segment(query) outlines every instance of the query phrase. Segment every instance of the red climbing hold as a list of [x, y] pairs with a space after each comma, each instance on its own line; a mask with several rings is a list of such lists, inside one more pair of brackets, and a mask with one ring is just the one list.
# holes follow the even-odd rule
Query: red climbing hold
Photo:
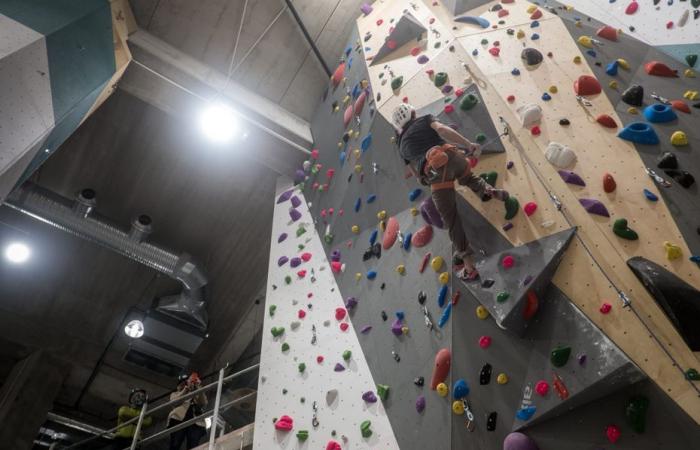
[[523, 208], [524, 212], [527, 216], [532, 216], [535, 212], [537, 209], [537, 203], [533, 202], [529, 202], [525, 204]]
[[399, 221], [394, 217], [390, 217], [387, 223], [382, 245], [384, 250], [388, 250], [392, 246], [393, 246], [398, 236], [399, 228]]
[[336, 320], [343, 320], [346, 316], [347, 313], [345, 309], [340, 307], [335, 309], [335, 316]]
[[433, 24], [435, 22], [435, 18], [431, 17], [429, 20], [429, 24]]
[[691, 112], [690, 107], [682, 100], [672, 100], [671, 103], [672, 107], [677, 110], [685, 113], [690, 114]]
[[431, 225], [427, 224], [422, 227], [416, 232], [412, 235], [411, 243], [414, 247], [419, 248], [423, 247], [428, 244], [431, 240], [433, 235], [433, 229]]
[[446, 105], [445, 105], [444, 109], [445, 113], [449, 114], [454, 112], [454, 106], [450, 104]]
[[606, 25], [597, 30], [596, 34], [600, 37], [612, 41], [618, 41], [618, 32], [616, 28]]
[[409, 103], [409, 98], [406, 96], [402, 98], [402, 102], [405, 103]]
[[307, 262], [311, 259], [312, 255], [311, 253], [306, 252], [301, 255], [301, 259], [305, 262]]
[[430, 260], [431, 256], [432, 256], [430, 252], [429, 252], [424, 255], [424, 256], [420, 266], [419, 267], [419, 273], [423, 273], [427, 265]]
[[540, 127], [536, 125], [531, 128], [531, 134], [535, 136], [539, 136], [541, 133], [541, 129]]
[[303, 319], [306, 315], [306, 313], [305, 311], [300, 309], [298, 312], [298, 317], [299, 319]]
[[535, 20], [540, 19], [543, 15], [542, 11], [540, 9], [537, 9], [531, 14], [530, 18], [531, 20]]
[[658, 61], [651, 61], [645, 64], [645, 71], [650, 75], [665, 77], [678, 77], [677, 71], [672, 69], [665, 64]]
[[337, 261], [332, 261], [331, 264], [331, 268], [334, 273], [339, 273], [343, 271], [343, 264]]
[[489, 49], [489, 53], [494, 56], [497, 57], [499, 56], [500, 52], [500, 48], [498, 47], [493, 47]]
[[604, 127], [609, 128], [617, 128], [617, 124], [613, 118], [609, 115], [605, 114], [600, 114], [596, 119], [597, 122]]
[[535, 315], [537, 311], [539, 306], [539, 302], [537, 297], [534, 291], [528, 291], [526, 301], [525, 307], [522, 314], [523, 315], [523, 319], [527, 321], [531, 319]]
[[499, 18], [501, 18], [509, 15], [509, 11], [506, 9], [502, 9], [500, 10], [499, 10], [498, 14], [497, 14]]
[[486, 349], [491, 345], [492, 339], [490, 336], [481, 336], [479, 339], [479, 345], [482, 349]]
[[464, 90], [460, 88], [459, 88], [454, 91], [456, 97], [460, 97], [464, 94]]
[[339, 443], [335, 441], [332, 440], [327, 443], [326, 450], [342, 450], [342, 449]]
[[546, 396], [549, 391], [549, 386], [548, 382], [544, 380], [541, 380], [536, 383], [535, 390], [540, 396]]
[[348, 329], [349, 325], [347, 322], [344, 322], [340, 324], [340, 327], [341, 331], [346, 331]]
[[601, 93], [602, 89], [600, 84], [598, 80], [594, 77], [589, 75], [581, 75], [574, 83], [574, 89], [577, 95], [584, 96], [594, 95]]
[[625, 11], [625, 12], [627, 15], [631, 15], [637, 12], [639, 5], [636, 1], [632, 1], [627, 7]]
[[436, 355], [435, 360], [430, 386], [431, 390], [436, 390], [437, 385], [445, 381], [448, 375], [450, 370], [451, 360], [451, 352], [447, 349], [440, 349]]
[[317, 160], [319, 156], [319, 150], [317, 149], [313, 149], [311, 152], [311, 158], [315, 160]]
[[332, 180], [333, 177], [335, 173], [335, 169], [331, 169], [333, 168], [329, 169], [328, 169], [326, 173], [326, 176], [329, 181]]
[[621, 435], [621, 432], [619, 428], [615, 425], [608, 425], [606, 429], [606, 436], [609, 441], [614, 444], [618, 441]]
[[397, 43], [395, 40], [391, 39], [390, 39], [386, 41], [386, 46], [390, 49], [392, 50], [396, 48], [397, 47]]
[[341, 63], [336, 69], [332, 76], [332, 82], [335, 88], [336, 87], [337, 87], [343, 79], [345, 71], [345, 63]]
[[513, 95], [509, 95], [507, 98], [507, 100], [509, 103], [513, 103], [515, 101], [516, 97]]
[[320, 355], [316, 357], [316, 360], [318, 364], [320, 364], [324, 361], [324, 357], [321, 355]]
[[668, 29], [672, 29], [674, 25], [674, 22], [673, 21], [669, 21], [668, 23], [667, 21], [666, 28]]
[[612, 307], [612, 305], [608, 303], [604, 302], [601, 306], [599, 310], [602, 314], [607, 314], [611, 311]]
[[383, 20], [382, 19], [378, 19], [376, 22], [377, 27], [378, 26], [381, 26], [383, 24]]
[[344, 127], [347, 128], [351, 121], [353, 116], [353, 105], [349, 105], [345, 110], [343, 119]]
[[417, 56], [421, 53], [422, 49], [419, 47], [415, 47], [411, 49], [410, 54], [413, 56]]
[[506, 269], [510, 269], [510, 268], [514, 267], [515, 263], [513, 256], [508, 255], [503, 258], [502, 262], [502, 266]]
[[612, 175], [608, 173], [606, 173], [603, 178], [603, 183], [604, 191], [607, 193], [611, 193], [615, 191], [616, 187], [616, 183]]
[[293, 419], [287, 415], [283, 415], [276, 421], [274, 425], [275, 429], [282, 431], [291, 431], [293, 427]]
[[358, 97], [354, 105], [354, 114], [359, 117], [361, 113], [365, 103], [367, 95], [366, 91], [363, 91]]
[[304, 278], [307, 272], [305, 271], [307, 270], [301, 270], [297, 272], [297, 276], [300, 278]]

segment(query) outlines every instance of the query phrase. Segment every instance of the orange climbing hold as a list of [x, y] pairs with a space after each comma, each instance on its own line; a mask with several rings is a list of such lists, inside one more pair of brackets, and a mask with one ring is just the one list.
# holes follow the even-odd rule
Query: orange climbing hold
[[618, 41], [618, 32], [616, 28], [606, 25], [597, 30], [596, 34], [600, 37], [612, 41]]
[[677, 110], [683, 112], [687, 114], [690, 114], [691, 112], [690, 108], [687, 104], [687, 103], [682, 100], [672, 100], [671, 103], [672, 107]]
[[436, 390], [438, 384], [444, 382], [449, 374], [451, 362], [451, 352], [445, 348], [438, 351], [436, 355], [430, 387], [432, 390]]
[[598, 80], [594, 77], [589, 75], [581, 75], [574, 83], [574, 89], [577, 95], [584, 96], [595, 95], [601, 93], [602, 89], [600, 84]]
[[617, 128], [617, 124], [613, 118], [609, 115], [605, 114], [600, 114], [596, 119], [597, 122], [604, 127], [609, 128]]
[[603, 184], [604, 190], [606, 193], [610, 193], [614, 192], [617, 186], [615, 181], [613, 177], [610, 173], [606, 173], [603, 178]]
[[524, 320], [529, 320], [535, 315], [537, 311], [539, 306], [539, 302], [537, 297], [534, 291], [528, 291], [526, 301], [525, 307], [523, 310], [522, 315]]
[[658, 61], [651, 61], [645, 64], [645, 70], [647, 74], [656, 76], [665, 77], [678, 77], [677, 70], [673, 70], [665, 64]]

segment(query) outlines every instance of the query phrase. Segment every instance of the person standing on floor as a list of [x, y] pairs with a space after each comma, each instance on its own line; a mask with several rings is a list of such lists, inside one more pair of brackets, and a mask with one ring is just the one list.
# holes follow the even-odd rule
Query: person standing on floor
[[473, 174], [465, 150], [471, 155], [476, 157], [480, 156], [481, 147], [467, 139], [450, 127], [440, 122], [431, 115], [417, 116], [415, 107], [404, 103], [393, 110], [392, 119], [398, 134], [397, 141], [399, 152], [405, 163], [422, 184], [431, 187], [432, 198], [452, 241], [454, 249], [453, 260], [460, 279], [467, 281], [476, 280], [479, 276], [473, 257], [474, 252], [466, 236], [457, 209], [454, 181], [468, 187], [484, 200], [495, 198], [502, 201], [508, 200], [509, 195], [507, 191], [493, 188], [480, 177]]
[[[171, 428], [202, 414], [203, 410], [207, 403], [207, 399], [204, 393], [200, 392], [194, 396], [187, 399], [178, 405], [169, 413], [167, 428]], [[203, 419], [175, 432], [170, 435], [170, 450], [180, 450], [182, 445], [186, 440], [186, 449], [192, 449], [198, 446], [203, 436], [206, 436], [206, 425]], [[177, 390], [170, 394], [170, 401], [176, 400], [198, 389], [202, 385], [197, 372], [188, 375], [184, 374], [179, 377]]]

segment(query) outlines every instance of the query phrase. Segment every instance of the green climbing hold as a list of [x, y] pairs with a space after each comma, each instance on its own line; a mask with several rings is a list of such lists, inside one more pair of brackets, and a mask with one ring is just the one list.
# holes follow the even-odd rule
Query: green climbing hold
[[392, 90], [396, 90], [400, 89], [403, 83], [403, 78], [404, 77], [400, 76], [393, 79], [392, 78], [391, 84]]
[[434, 48], [436, 49], [440, 48], [441, 44], [440, 40], [439, 42], [438, 40], [436, 43], [435, 41]]
[[305, 371], [306, 367], [305, 363], [301, 363], [298, 365], [298, 369], [300, 373], [303, 373]]
[[613, 225], [613, 232], [620, 237], [629, 240], [638, 240], [638, 235], [635, 231], [628, 227], [628, 220], [622, 218], [615, 221]]
[[633, 430], [637, 433], [642, 433], [645, 431], [646, 419], [646, 415], [649, 405], [649, 399], [644, 396], [635, 396], [629, 400], [626, 406], [625, 413], [628, 423]]
[[271, 332], [274, 337], [277, 337], [283, 334], [285, 330], [285, 328], [283, 327], [272, 327]]
[[434, 83], [434, 85], [439, 88], [446, 84], [448, 77], [447, 73], [443, 72], [439, 72], [435, 74]]
[[466, 111], [471, 110], [478, 102], [478, 98], [474, 95], [472, 94], [468, 94], [461, 100], [460, 107], [461, 110]]
[[476, 142], [480, 144], [486, 141], [487, 138], [485, 134], [484, 133], [480, 133], [476, 135]]
[[377, 384], [377, 394], [382, 400], [386, 400], [388, 396], [390, 387], [387, 385]]
[[556, 367], [563, 367], [567, 362], [570, 356], [571, 352], [571, 348], [567, 346], [564, 347], [560, 346], [555, 348], [551, 351], [550, 358], [550, 363]]
[[303, 226], [299, 226], [296, 232], [296, 236], [299, 237], [305, 233], [306, 231], [306, 230]]
[[[689, 54], [687, 55], [686, 55], [685, 59], [689, 67], [693, 68], [696, 64], [698, 59], [698, 55], [696, 54]], [[697, 1], [700, 3], [700, 0]]]
[[274, 304], [269, 306], [269, 315], [273, 317], [276, 310], [276, 304], [275, 306]]
[[300, 441], [304, 442], [308, 439], [309, 435], [309, 434], [308, 430], [299, 430], [296, 435], [297, 439]]
[[700, 8], [700, 0], [691, 0], [691, 4], [693, 7], [694, 8]]
[[325, 235], [324, 236], [324, 241], [329, 245], [333, 242], [334, 236], [333, 234], [329, 233]]
[[485, 38], [481, 40], [481, 45], [487, 45], [489, 41], [487, 40], [489, 39], [485, 39]]
[[366, 420], [361, 423], [360, 427], [361, 433], [363, 438], [368, 438], [373, 434], [371, 428], [371, 422], [370, 420]]
[[487, 182], [490, 186], [495, 187], [497, 178], [498, 177], [498, 173], [494, 171], [490, 171], [492, 172], [488, 172], [480, 174], [479, 176]]
[[292, 280], [291, 276], [287, 275], [285, 278], [285, 283], [289, 285], [290, 283], [291, 285]]
[[283, 343], [281, 348], [282, 352], [285, 352], [289, 350], [290, 348], [289, 344], [285, 342], [286, 343]]
[[498, 303], [502, 303], [508, 300], [510, 295], [506, 292], [500, 292], [497, 296], [497, 301]]
[[351, 358], [352, 354], [350, 350], [347, 350], [343, 352], [342, 356], [345, 361], [347, 361]]
[[690, 368], [686, 370], [685, 375], [686, 379], [693, 381], [699, 381], [700, 379], [700, 374], [697, 370], [693, 368]]
[[511, 195], [505, 202], [505, 207], [506, 211], [505, 218], [506, 220], [510, 220], [516, 216], [519, 210], [519, 204], [518, 199]]

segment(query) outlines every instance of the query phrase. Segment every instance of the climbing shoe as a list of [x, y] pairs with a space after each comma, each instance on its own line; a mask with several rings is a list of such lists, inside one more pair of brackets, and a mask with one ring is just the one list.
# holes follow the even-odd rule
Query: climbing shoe
[[465, 267], [463, 267], [457, 274], [458, 277], [463, 281], [474, 281], [478, 279], [479, 277], [479, 273], [477, 269], [474, 269], [470, 271]]

